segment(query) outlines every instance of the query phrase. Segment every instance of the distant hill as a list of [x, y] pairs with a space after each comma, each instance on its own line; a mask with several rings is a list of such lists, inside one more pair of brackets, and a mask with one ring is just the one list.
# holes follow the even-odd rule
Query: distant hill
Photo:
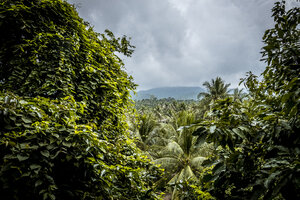
[[177, 100], [187, 100], [192, 99], [196, 100], [199, 93], [204, 91], [205, 90], [200, 87], [162, 87], [158, 88], [155, 88], [147, 90], [138, 91], [136, 95], [133, 95], [133, 99], [136, 100], [148, 99], [152, 96], [154, 96], [159, 99], [171, 97]]

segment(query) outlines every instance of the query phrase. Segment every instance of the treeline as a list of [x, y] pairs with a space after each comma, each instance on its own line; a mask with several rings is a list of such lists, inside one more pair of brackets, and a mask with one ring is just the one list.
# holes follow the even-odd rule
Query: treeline
[[267, 66], [260, 80], [250, 71], [242, 81], [248, 92], [246, 96], [243, 91], [237, 90], [229, 94], [228, 85], [219, 77], [203, 84], [208, 91], [199, 94], [199, 101], [182, 101], [150, 99], [136, 102], [134, 110], [129, 91], [136, 87], [132, 79], [123, 69], [123, 63], [116, 52], [131, 56], [134, 48], [126, 37], [117, 38], [108, 30], [103, 34], [96, 33], [90, 25], [81, 19], [73, 6], [62, 0], [0, 1], [0, 31], [0, 60], [0, 189], [1, 199], [125, 199], [172, 199], [176, 200], [213, 199], [300, 199], [299, 119], [300, 85], [299, 31], [300, 9], [296, 7], [286, 11], [284, 1], [275, 3], [273, 10], [274, 28], [267, 30], [262, 38], [265, 44], [262, 50], [262, 56]]
[[236, 89], [233, 92], [227, 89], [231, 85], [226, 83], [218, 76], [217, 78], [203, 84], [206, 88], [207, 92], [199, 93], [199, 100], [176, 100], [172, 98], [159, 99], [155, 98], [135, 101], [136, 113], [134, 111], [128, 118], [129, 129], [132, 136], [136, 138], [136, 145], [145, 152], [149, 159], [158, 164], [165, 170], [163, 177], [156, 183], [158, 192], [164, 192], [165, 199], [215, 199], [208, 191], [206, 191], [201, 187], [205, 173], [212, 167], [212, 163], [217, 162], [219, 156], [219, 152], [224, 150], [221, 146], [217, 146], [210, 142], [206, 142], [200, 137], [192, 136], [199, 130], [199, 123], [211, 119], [210, 113], [214, 104], [220, 100], [228, 98], [235, 102], [241, 103], [247, 99], [247, 95], [240, 90]]
[[[276, 3], [272, 10], [275, 23], [274, 28], [267, 30], [263, 37], [265, 45], [262, 49], [262, 57], [267, 66], [261, 76], [261, 80], [255, 75], [249, 72], [242, 82], [248, 91], [247, 95], [237, 89], [229, 96], [228, 91], [229, 85], [224, 83], [220, 77], [204, 83], [207, 92], [198, 94], [200, 101], [191, 103], [152, 99], [137, 102], [138, 119], [137, 128], [131, 131], [138, 134], [138, 147], [145, 151], [154, 163], [160, 164], [165, 170], [165, 174], [160, 182], [163, 186], [161, 190], [167, 194], [165, 198], [174, 199], [299, 199], [300, 182], [299, 135], [300, 121], [299, 117], [300, 71], [299, 60], [299, 25], [300, 17], [299, 6], [286, 11], [284, 1]], [[150, 102], [154, 103], [149, 106]]]

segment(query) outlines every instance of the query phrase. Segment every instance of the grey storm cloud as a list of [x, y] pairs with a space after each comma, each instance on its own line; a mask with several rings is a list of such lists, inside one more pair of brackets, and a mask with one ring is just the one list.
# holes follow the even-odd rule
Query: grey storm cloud
[[265, 30], [272, 27], [273, 21], [271, 17], [271, 10], [275, 1], [270, 0], [153, 0], [68, 0], [75, 5], [81, 17], [92, 25], [97, 32], [103, 33], [105, 29], [109, 29], [117, 36], [125, 35], [132, 38], [131, 42], [136, 48], [132, 57], [124, 58], [125, 68], [139, 86], [138, 90], [166, 86], [201, 86], [203, 82], [219, 76], [234, 87], [238, 85], [239, 79], [244, 77], [246, 72], [250, 71], [259, 74], [263, 71], [265, 64], [260, 61], [261, 56], [259, 52], [263, 46], [262, 37]]

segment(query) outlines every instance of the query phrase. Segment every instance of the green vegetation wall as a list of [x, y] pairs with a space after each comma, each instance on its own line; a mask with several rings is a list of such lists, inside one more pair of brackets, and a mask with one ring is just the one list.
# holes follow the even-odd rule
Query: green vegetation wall
[[124, 111], [130, 106], [129, 97], [129, 90], [136, 88], [131, 79], [122, 68], [124, 63], [115, 55], [115, 51], [130, 56], [133, 48], [125, 37], [116, 39], [111, 32], [106, 31], [107, 35], [95, 33], [91, 27], [79, 17], [74, 7], [62, 0], [34, 0], [30, 1], [22, 0], [0, 0], [0, 190], [1, 198], [8, 199], [157, 199], [152, 189], [152, 183], [160, 173], [137, 149], [126, 133], [126, 125], [124, 121]]
[[264, 200], [283, 199], [300, 199], [300, 114], [300, 66], [300, 45], [299, 40], [300, 8], [296, 7], [286, 10], [284, 1], [275, 3], [273, 9], [274, 27], [266, 31], [262, 39], [265, 45], [262, 49], [262, 55], [267, 65], [260, 82], [255, 75], [250, 72], [244, 80], [244, 84], [249, 90], [249, 97], [242, 102], [236, 101], [232, 97], [216, 101], [209, 114], [212, 120], [199, 123], [199, 129], [193, 134], [199, 136], [198, 141], [205, 141], [214, 142], [220, 149], [217, 161], [211, 165], [212, 170], [204, 176], [203, 181], [208, 191], [218, 199], [260, 199]]

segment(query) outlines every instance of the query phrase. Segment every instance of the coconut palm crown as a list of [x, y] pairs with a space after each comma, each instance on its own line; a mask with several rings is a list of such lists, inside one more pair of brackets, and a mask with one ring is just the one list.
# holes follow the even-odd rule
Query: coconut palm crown
[[198, 94], [197, 98], [199, 99], [203, 97], [204, 98], [210, 102], [228, 96], [228, 86], [229, 88], [230, 84], [225, 84], [224, 80], [223, 80], [219, 77], [215, 78], [217, 79], [212, 79], [211, 82], [205, 81], [203, 84], [203, 86], [205, 86], [207, 90], [207, 92], [202, 92]]
[[167, 177], [168, 175], [168, 184], [172, 184], [176, 183], [181, 180], [185, 180], [192, 179], [197, 180], [197, 173], [201, 168], [201, 163], [205, 160], [207, 155], [201, 155], [199, 149], [195, 145], [196, 140], [192, 135], [192, 131], [186, 128], [183, 128], [177, 140], [170, 141], [167, 145], [160, 153], [160, 158], [153, 161], [158, 164], [168, 172]]

